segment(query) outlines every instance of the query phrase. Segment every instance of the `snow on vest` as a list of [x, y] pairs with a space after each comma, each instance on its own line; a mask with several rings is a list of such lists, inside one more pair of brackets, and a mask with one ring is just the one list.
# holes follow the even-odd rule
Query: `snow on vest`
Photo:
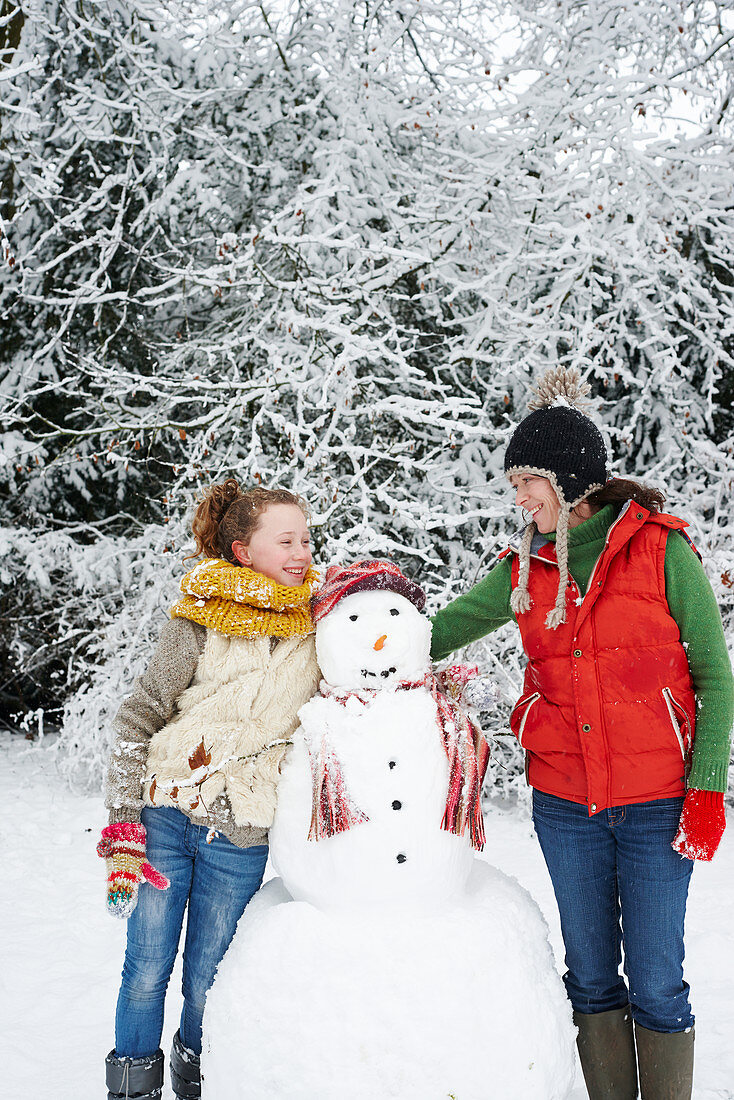
[[174, 717], [151, 739], [142, 796], [147, 805], [179, 807], [192, 817], [206, 817], [208, 808], [219, 795], [227, 794], [236, 824], [270, 827], [274, 816], [279, 766], [287, 748], [288, 740], [298, 725], [297, 711], [317, 690], [319, 677], [313, 636], [282, 638], [272, 650], [269, 636], [251, 638], [231, 637], [210, 629], [191, 685], [181, 694]]
[[[511, 714], [510, 726], [527, 752], [527, 772], [530, 785], [552, 795], [587, 804], [590, 815], [608, 807], [683, 795], [695, 724], [695, 697], [686, 655], [665, 597], [664, 559], [668, 531], [687, 526], [681, 519], [665, 514], [653, 514], [632, 502], [611, 527], [584, 596], [573, 581], [567, 589], [566, 622], [556, 629], [547, 629], [544, 617], [556, 598], [558, 571], [553, 544], [547, 543], [531, 556], [529, 587], [532, 609], [516, 616], [528, 659], [523, 694]], [[512, 564], [513, 589], [518, 581], [518, 559], [515, 553]]]

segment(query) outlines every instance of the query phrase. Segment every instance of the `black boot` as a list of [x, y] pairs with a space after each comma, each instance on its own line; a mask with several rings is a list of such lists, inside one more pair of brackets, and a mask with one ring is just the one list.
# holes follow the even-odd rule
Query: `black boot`
[[184, 1046], [181, 1040], [180, 1031], [177, 1031], [173, 1039], [170, 1063], [171, 1081], [174, 1092], [179, 1100], [198, 1100], [201, 1096], [200, 1057]]
[[106, 1058], [106, 1081], [108, 1092], [108, 1100], [160, 1100], [162, 1094], [164, 1063], [163, 1051], [159, 1049], [153, 1056], [138, 1058], [118, 1057], [113, 1049]]
[[652, 1031], [635, 1024], [635, 1030], [640, 1073], [641, 1093], [643, 1100], [690, 1100], [692, 1093], [694, 1053], [694, 1028], [684, 1032], [664, 1033]]
[[632, 1019], [629, 1007], [595, 1014], [582, 1014], [574, 1011], [573, 1020], [578, 1029], [577, 1046], [588, 1094], [590, 1100], [637, 1100], [637, 1071]]

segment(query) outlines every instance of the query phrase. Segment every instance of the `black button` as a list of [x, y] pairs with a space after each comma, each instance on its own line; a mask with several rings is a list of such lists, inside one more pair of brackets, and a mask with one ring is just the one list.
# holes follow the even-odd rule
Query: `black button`
[[399, 800], [395, 800], [392, 802], [392, 806], [393, 810], [399, 810], [402, 808], [402, 804]]
[[591, 725], [587, 723], [586, 723], [582, 725], [582, 731], [585, 732], [589, 732], [591, 729]]
[[389, 762], [389, 768], [392, 770], [396, 765], [396, 761], [392, 760], [390, 761]]
[[637, 519], [639, 520], [643, 519], [643, 514], [638, 512], [636, 516]]
[[402, 853], [399, 853], [396, 858], [398, 863], [400, 864], [404, 863], [407, 859], [406, 855]]
[[582, 655], [582, 651], [579, 649], [575, 649], [573, 652], [573, 656], [576, 658], [580, 658]]

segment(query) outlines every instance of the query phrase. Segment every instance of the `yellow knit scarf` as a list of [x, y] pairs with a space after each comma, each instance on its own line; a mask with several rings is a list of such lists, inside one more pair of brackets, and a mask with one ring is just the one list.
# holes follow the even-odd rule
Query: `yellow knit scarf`
[[318, 575], [314, 567], [309, 567], [302, 585], [293, 587], [280, 585], [269, 577], [243, 566], [233, 565], [223, 559], [205, 558], [181, 580], [181, 589], [185, 596], [171, 608], [171, 616], [185, 618], [230, 636], [254, 637], [261, 636], [287, 637], [309, 635], [314, 629], [309, 607], [309, 600], [318, 582]]

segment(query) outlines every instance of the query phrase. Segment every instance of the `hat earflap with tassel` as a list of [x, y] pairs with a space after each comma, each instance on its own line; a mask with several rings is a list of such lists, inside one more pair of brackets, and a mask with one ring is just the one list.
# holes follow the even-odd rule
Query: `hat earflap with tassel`
[[[568, 581], [568, 539], [569, 519], [572, 509], [594, 492], [603, 487], [607, 480], [607, 452], [601, 432], [583, 410], [590, 404], [585, 400], [591, 389], [582, 380], [577, 368], [554, 367], [547, 370], [533, 391], [535, 399], [527, 404], [531, 413], [518, 425], [511, 438], [505, 456], [504, 467], [507, 478], [527, 472], [548, 479], [558, 498], [560, 507], [556, 531], [556, 553], [559, 570], [559, 583], [555, 604], [546, 617], [546, 626], [554, 629], [566, 620], [565, 598]], [[517, 614], [528, 612], [532, 605], [529, 589], [530, 551], [537, 526], [531, 520], [522, 536], [519, 553], [519, 579], [511, 598], [512, 609]]]

